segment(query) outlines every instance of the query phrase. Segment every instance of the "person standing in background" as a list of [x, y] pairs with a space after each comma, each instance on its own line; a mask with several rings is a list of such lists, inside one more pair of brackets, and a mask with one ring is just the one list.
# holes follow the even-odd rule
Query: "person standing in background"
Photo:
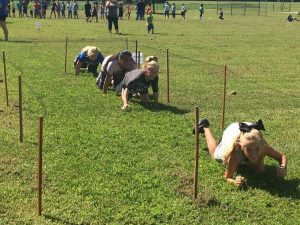
[[79, 19], [78, 14], [78, 4], [76, 0], [74, 0], [73, 7], [73, 13], [74, 19], [77, 18], [75, 19]]
[[90, 5], [89, 0], [86, 0], [86, 3], [84, 7], [85, 7], [86, 22], [91, 22], [92, 20], [92, 12], [91, 14], [92, 9], [91, 4]]
[[175, 19], [176, 15], [176, 6], [174, 2], [172, 2], [171, 7], [172, 18]]
[[201, 4], [199, 9], [200, 15], [200, 20], [204, 20], [204, 8], [203, 4]]
[[165, 18], [169, 18], [169, 16], [170, 4], [168, 2], [167, 0], [163, 6], [164, 8], [164, 12]]
[[61, 10], [61, 5], [59, 1], [56, 1], [56, 8], [55, 8], [58, 18], [62, 17], [61, 16], [60, 14]]
[[127, 12], [125, 16], [126, 18], [126, 15], [129, 21], [131, 13], [132, 8], [132, 4], [128, 1], [127, 8]]
[[65, 18], [65, 12], [66, 6], [64, 2], [65, 1], [62, 1], [61, 8], [61, 12], [62, 18]]
[[185, 14], [186, 16], [187, 9], [185, 5], [185, 3], [183, 3], [181, 9], [181, 15], [185, 20]]
[[104, 19], [105, 18], [104, 14], [105, 16], [105, 6], [103, 2], [101, 2], [100, 5], [100, 19]]
[[43, 19], [46, 19], [46, 12], [48, 5], [47, 6], [47, 1], [46, 0], [42, 0], [41, 7], [42, 12], [41, 13]]
[[146, 15], [147, 15], [152, 11], [151, 4], [152, 3], [148, 3], [146, 9]]
[[119, 34], [118, 19], [118, 5], [117, 0], [108, 0], [106, 4], [107, 14], [108, 24], [108, 28], [110, 35], [112, 31], [112, 24], [114, 24], [114, 27], [117, 34]]
[[224, 13], [222, 9], [223, 8], [220, 8], [219, 17], [219, 19], [224, 20]]
[[123, 20], [124, 10], [123, 6], [124, 8], [124, 5], [122, 1], [119, 3], [119, 19], [122, 20]]
[[8, 5], [8, 1], [6, 0], [0, 0], [0, 25], [3, 30], [4, 34], [4, 40], [7, 41], [8, 41], [8, 30], [6, 24], [6, 19], [8, 15], [8, 10], [7, 12]]
[[15, 11], [16, 7], [14, 2], [15, 1], [11, 0], [11, 4], [13, 17], [15, 17]]
[[8, 0], [8, 8], [7, 6], [8, 10], [8, 16], [11, 17], [11, 0]]
[[72, 19], [72, 5], [70, 1], [71, 0], [68, 0], [67, 4], [68, 18], [68, 19]]
[[51, 7], [50, 20], [53, 13], [54, 13], [55, 19], [56, 17], [56, 13], [55, 8], [56, 10], [56, 4], [54, 0], [52, 0]]

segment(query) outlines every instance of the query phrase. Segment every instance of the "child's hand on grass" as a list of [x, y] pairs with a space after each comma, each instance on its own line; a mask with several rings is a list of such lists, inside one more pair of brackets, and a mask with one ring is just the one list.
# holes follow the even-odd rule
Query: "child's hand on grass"
[[234, 182], [238, 187], [241, 187], [245, 182], [245, 178], [241, 176], [237, 176]]
[[278, 177], [285, 177], [287, 174], [287, 168], [285, 166], [281, 165], [277, 168], [276, 173]]
[[125, 110], [129, 108], [129, 105], [124, 105], [120, 108], [123, 110]]

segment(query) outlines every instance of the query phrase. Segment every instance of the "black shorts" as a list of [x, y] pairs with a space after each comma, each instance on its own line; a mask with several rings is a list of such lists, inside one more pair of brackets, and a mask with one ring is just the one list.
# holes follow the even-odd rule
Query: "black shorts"
[[5, 22], [7, 17], [8, 16], [0, 16], [0, 21], [1, 21]]
[[92, 16], [90, 11], [85, 11], [86, 18], [87, 17], [91, 17]]

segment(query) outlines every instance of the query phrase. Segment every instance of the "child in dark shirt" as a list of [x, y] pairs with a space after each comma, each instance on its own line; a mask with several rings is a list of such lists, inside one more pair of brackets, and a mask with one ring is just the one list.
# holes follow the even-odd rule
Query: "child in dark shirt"
[[123, 104], [121, 108], [123, 110], [127, 109], [129, 106], [128, 102], [129, 94], [135, 94], [139, 95], [142, 103], [146, 106], [148, 106], [149, 100], [148, 87], [152, 86], [154, 101], [155, 106], [158, 101], [158, 75], [159, 69], [158, 58], [154, 56], [150, 56], [145, 59], [145, 64], [143, 69], [136, 69], [126, 73], [124, 78], [121, 84], [116, 87], [116, 91], [122, 87], [121, 96]]

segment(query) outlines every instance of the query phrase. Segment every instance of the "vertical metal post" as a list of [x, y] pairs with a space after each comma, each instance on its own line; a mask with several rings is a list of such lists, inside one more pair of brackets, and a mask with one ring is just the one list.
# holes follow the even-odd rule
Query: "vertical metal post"
[[43, 136], [43, 117], [41, 116], [39, 116], [38, 123], [38, 156], [37, 161], [38, 165], [37, 172], [37, 183], [38, 199], [37, 203], [38, 211], [38, 215], [40, 216], [42, 212], [42, 154]]
[[198, 191], [198, 174], [199, 150], [199, 126], [198, 128], [199, 120], [199, 108], [197, 105], [195, 108], [195, 125], [194, 123], [195, 129], [195, 151], [194, 155], [195, 159], [194, 164], [194, 180], [193, 195], [194, 201], [197, 197]]
[[138, 51], [138, 68], [140, 68], [140, 63], [141, 65], [140, 58], [140, 51]]
[[8, 93], [8, 89], [7, 78], [6, 67], [5, 52], [4, 50], [3, 52], [3, 58], [4, 72], [5, 85], [5, 89], [6, 99], [7, 106], [9, 106]]
[[19, 119], [20, 135], [20, 143], [24, 142], [23, 141], [23, 117], [22, 112], [23, 114], [22, 99], [22, 80], [21, 76], [18, 77], [19, 83]]
[[170, 97], [169, 94], [170, 96], [169, 85], [169, 81], [170, 83], [169, 78], [169, 49], [167, 49], [167, 102], [170, 103]]
[[222, 115], [221, 128], [223, 131], [224, 127], [225, 109], [226, 93], [226, 82], [227, 78], [226, 80], [227, 74], [227, 67], [225, 64], [224, 71], [224, 76], [223, 91], [222, 107]]
[[137, 56], [138, 52], [137, 54], [138, 48], [138, 41], [136, 41], [135, 52], [136, 53], [135, 56], [136, 67], [138, 67]]
[[68, 37], [66, 37], [65, 50], [65, 75], [67, 71], [67, 55], [68, 41]]

